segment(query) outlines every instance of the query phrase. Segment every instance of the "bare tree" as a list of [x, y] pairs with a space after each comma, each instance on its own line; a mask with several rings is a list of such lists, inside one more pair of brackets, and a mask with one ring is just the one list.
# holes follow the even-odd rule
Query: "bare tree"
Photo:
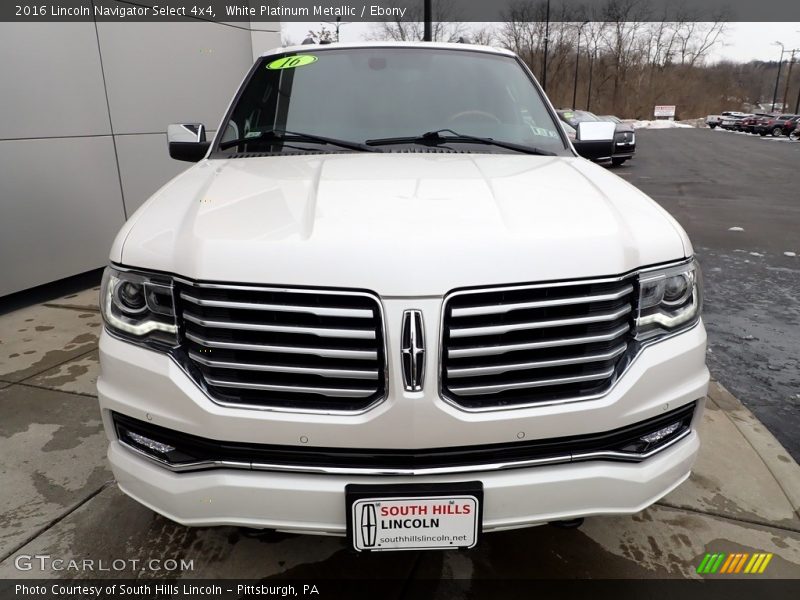
[[[406, 16], [402, 19], [396, 16], [394, 20], [378, 23], [368, 37], [373, 40], [412, 41], [423, 40], [424, 26], [421, 2], [419, 7], [407, 7]], [[432, 33], [433, 41], [456, 42], [467, 35], [467, 29], [464, 23], [458, 22], [458, 12], [455, 8], [454, 0], [439, 0], [432, 5]], [[394, 6], [395, 2], [389, 2], [387, 6]]]
[[472, 44], [488, 46], [492, 46], [496, 44], [497, 37], [494, 28], [491, 26], [485, 26], [477, 29], [470, 30], [467, 34], [465, 40]]
[[[577, 11], [574, 3], [567, 8], [558, 2], [551, 3], [548, 61], [548, 95], [556, 106], [571, 105], [576, 71], [578, 75], [576, 108], [588, 105], [595, 112], [626, 117], [650, 118], [655, 104], [678, 104], [680, 115], [695, 117], [727, 108], [736, 109], [756, 102], [769, 93], [769, 81], [774, 82], [777, 63], [757, 63], [738, 65], [731, 63], [707, 64], [714, 49], [723, 43], [727, 24], [724, 14], [711, 15], [707, 21], [692, 0], [676, 0], [657, 15], [648, 0], [600, 0], [586, 4], [585, 12]], [[441, 0], [433, 5], [439, 12], [435, 13], [434, 39], [444, 41], [463, 41], [504, 47], [517, 53], [537, 76], [541, 77], [544, 54], [546, 0], [515, 0], [506, 9], [501, 23], [480, 28], [457, 22], [454, 0]], [[422, 37], [421, 4], [407, 19], [377, 25], [372, 38], [416, 41]], [[579, 25], [581, 29], [580, 46], [577, 41]]]

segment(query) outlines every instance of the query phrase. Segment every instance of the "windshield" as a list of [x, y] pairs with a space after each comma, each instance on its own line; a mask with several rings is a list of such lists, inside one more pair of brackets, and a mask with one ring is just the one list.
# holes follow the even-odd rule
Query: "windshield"
[[[338, 152], [358, 151], [312, 140], [310, 136], [357, 143], [388, 138], [417, 137], [427, 132], [448, 128], [465, 135], [484, 137], [568, 155], [560, 128], [551, 117], [536, 87], [520, 64], [512, 57], [476, 51], [417, 48], [371, 48], [314, 50], [262, 58], [235, 104], [223, 131], [217, 151], [227, 155], [238, 152], [277, 152], [307, 150]], [[514, 152], [501, 147], [448, 141], [446, 146], [465, 152]], [[274, 131], [308, 135], [282, 139], [264, 133]], [[402, 151], [406, 145], [380, 147], [383, 152]]]

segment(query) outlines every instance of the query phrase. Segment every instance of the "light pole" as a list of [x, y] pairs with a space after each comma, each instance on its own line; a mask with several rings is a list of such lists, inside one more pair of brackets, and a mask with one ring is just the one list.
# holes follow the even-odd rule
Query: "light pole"
[[432, 0], [424, 0], [424, 13], [423, 17], [424, 21], [424, 26], [423, 41], [429, 42], [433, 41], [432, 24]]
[[579, 68], [580, 46], [580, 37], [582, 29], [589, 21], [584, 21], [578, 28], [577, 37], [575, 67], [575, 71], [573, 92], [572, 107], [574, 111], [576, 108], [576, 103], [577, 87]]
[[542, 89], [546, 94], [547, 80], [547, 64], [548, 54], [550, 11], [550, 0], [547, 0], [546, 7], [546, 27], [544, 41], [543, 69], [542, 82]]
[[777, 94], [780, 76], [781, 72], [782, 62], [784, 51], [784, 44], [778, 41], [773, 43], [773, 45], [781, 45], [781, 53], [778, 66], [778, 70], [775, 84], [774, 89], [772, 104], [772, 111], [774, 112], [775, 108], [775, 104], [777, 99]]
[[796, 114], [800, 114], [800, 85], [798, 88], [798, 93], [794, 113]]
[[335, 25], [335, 41], [338, 42], [340, 41], [340, 27], [351, 23], [347, 22], [342, 22], [340, 17], [336, 17], [335, 23], [328, 21], [323, 23], [330, 25]]
[[786, 111], [789, 87], [794, 59], [795, 53], [799, 51], [798, 49], [792, 49], [788, 66], [782, 105], [782, 112]]
[[596, 50], [593, 56], [589, 48], [587, 48], [587, 58], [589, 62], [588, 90], [587, 95], [586, 107], [586, 111], [590, 110], [591, 93], [592, 85], [593, 66], [596, 59]]

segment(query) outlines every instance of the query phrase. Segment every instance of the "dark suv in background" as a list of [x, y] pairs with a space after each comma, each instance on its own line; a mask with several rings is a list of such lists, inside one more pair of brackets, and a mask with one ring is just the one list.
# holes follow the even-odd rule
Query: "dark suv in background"
[[578, 123], [583, 122], [592, 122], [607, 121], [615, 123], [614, 148], [611, 160], [613, 165], [618, 166], [622, 164], [633, 157], [635, 153], [635, 133], [632, 124], [622, 122], [616, 117], [610, 116], [604, 117], [600, 117], [588, 111], [578, 110], [564, 109], [557, 111], [559, 118], [573, 128], [577, 128]]
[[754, 133], [758, 133], [762, 136], [771, 135], [774, 137], [781, 137], [784, 133], [783, 129], [788, 120], [796, 116], [792, 114], [775, 114], [763, 117], [754, 125]]

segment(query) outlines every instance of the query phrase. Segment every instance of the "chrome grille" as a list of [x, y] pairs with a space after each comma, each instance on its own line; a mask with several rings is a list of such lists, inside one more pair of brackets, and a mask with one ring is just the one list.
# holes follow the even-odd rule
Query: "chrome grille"
[[442, 392], [445, 397], [464, 408], [475, 410], [500, 408], [585, 398], [608, 390], [624, 366], [631, 337], [634, 308], [635, 279], [627, 278], [463, 291], [448, 295], [444, 308], [441, 377]]
[[367, 293], [320, 291], [180, 283], [176, 296], [183, 342], [181, 350], [187, 369], [212, 397], [221, 403], [266, 408], [318, 411], [360, 411], [381, 399], [386, 392], [385, 361], [381, 309], [377, 298]]

